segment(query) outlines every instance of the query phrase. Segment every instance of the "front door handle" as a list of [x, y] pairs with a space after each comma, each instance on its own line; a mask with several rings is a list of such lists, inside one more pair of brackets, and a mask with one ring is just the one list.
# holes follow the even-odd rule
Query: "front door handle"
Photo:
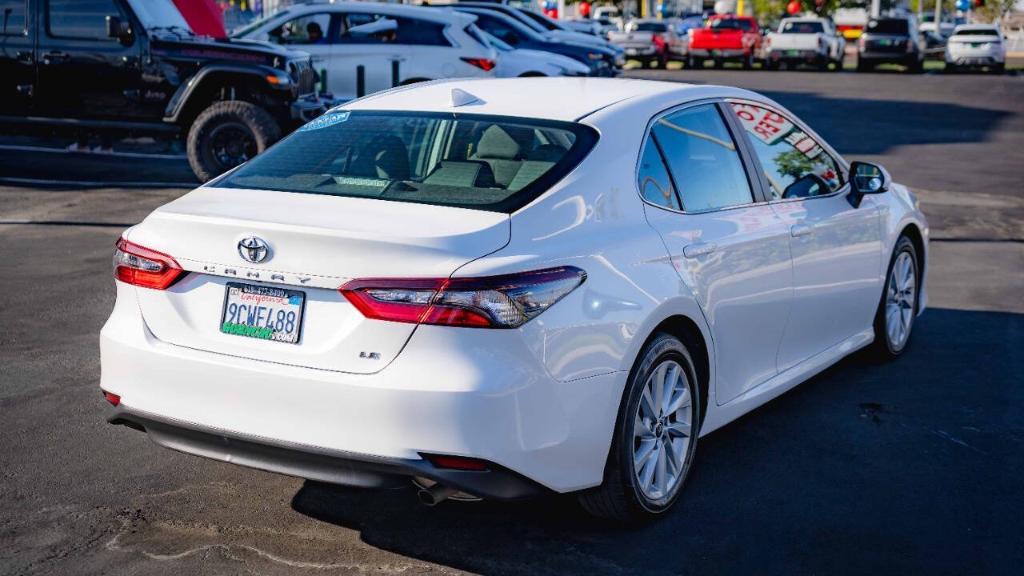
[[791, 228], [791, 237], [800, 237], [804, 236], [809, 235], [813, 232], [813, 227], [807, 224], [794, 224]]
[[20, 63], [28, 64], [32, 64], [34, 60], [33, 53], [32, 51], [26, 51], [20, 51], [16, 52], [16, 61]]
[[690, 258], [694, 258], [712, 253], [717, 249], [717, 245], [713, 243], [701, 242], [696, 243], [685, 246], [683, 252], [685, 257]]

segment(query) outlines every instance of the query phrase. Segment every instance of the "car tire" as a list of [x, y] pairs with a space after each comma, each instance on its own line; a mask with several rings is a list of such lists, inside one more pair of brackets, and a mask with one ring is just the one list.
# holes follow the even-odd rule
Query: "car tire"
[[882, 360], [895, 359], [905, 351], [910, 340], [919, 305], [920, 282], [920, 257], [912, 241], [906, 236], [901, 236], [897, 241], [890, 260], [882, 293], [874, 320], [874, 328], [875, 340], [873, 344], [875, 358]]
[[993, 66], [991, 68], [992, 73], [998, 75], [1003, 75], [1005, 72], [1005, 63], [1001, 63]]
[[[653, 519], [669, 510], [679, 497], [695, 456], [699, 429], [702, 399], [691, 355], [682, 341], [667, 333], [658, 333], [645, 345], [632, 369], [623, 394], [601, 486], [579, 493], [578, 498], [581, 506], [592, 515], [622, 523], [634, 523]], [[670, 383], [672, 387], [667, 399], [663, 391]]]
[[241, 101], [223, 101], [212, 104], [195, 119], [188, 133], [187, 142], [187, 157], [192, 170], [200, 181], [205, 182], [262, 152], [281, 137], [280, 127], [274, 118], [262, 108], [252, 103]]
[[959, 72], [959, 70], [956, 64], [953, 64], [947, 63], [944, 68], [944, 72], [950, 74], [955, 74]]

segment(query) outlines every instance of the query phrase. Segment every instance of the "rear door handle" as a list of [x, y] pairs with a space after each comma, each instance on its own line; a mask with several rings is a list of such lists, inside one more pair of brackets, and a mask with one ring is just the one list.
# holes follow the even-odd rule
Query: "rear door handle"
[[794, 224], [791, 228], [791, 237], [799, 237], [809, 235], [813, 232], [813, 227], [807, 224]]
[[701, 242], [696, 243], [685, 246], [683, 252], [685, 257], [690, 258], [694, 258], [712, 253], [717, 249], [717, 245], [713, 243]]
[[43, 63], [47, 65], [56, 62], [62, 62], [70, 59], [70, 54], [66, 53], [66, 52], [54, 50], [49, 52], [44, 55], [43, 59]]

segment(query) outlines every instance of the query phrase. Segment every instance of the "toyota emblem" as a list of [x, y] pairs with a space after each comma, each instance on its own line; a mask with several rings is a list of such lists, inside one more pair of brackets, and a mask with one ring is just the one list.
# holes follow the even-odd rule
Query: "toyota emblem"
[[238, 243], [238, 251], [241, 257], [245, 260], [252, 263], [259, 263], [265, 261], [268, 257], [270, 252], [270, 248], [267, 242], [258, 237], [251, 236], [241, 239]]

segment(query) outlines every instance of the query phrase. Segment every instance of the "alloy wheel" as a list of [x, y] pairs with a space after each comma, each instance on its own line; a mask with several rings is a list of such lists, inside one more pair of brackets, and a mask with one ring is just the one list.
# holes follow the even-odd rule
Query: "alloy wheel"
[[916, 299], [916, 267], [910, 252], [901, 252], [897, 257], [892, 267], [888, 281], [886, 300], [886, 333], [891, 346], [899, 351], [907, 343], [913, 323]]
[[633, 468], [636, 485], [647, 499], [658, 501], [671, 498], [681, 485], [687, 469], [690, 443], [693, 435], [694, 405], [686, 372], [676, 360], [666, 360], [659, 365], [646, 380], [634, 419], [633, 458]]

